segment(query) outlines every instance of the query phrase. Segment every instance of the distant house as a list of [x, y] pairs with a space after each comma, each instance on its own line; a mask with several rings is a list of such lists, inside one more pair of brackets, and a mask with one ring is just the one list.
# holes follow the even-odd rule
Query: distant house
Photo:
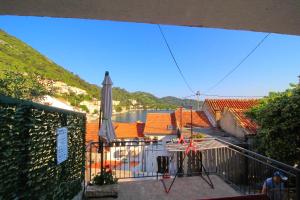
[[225, 108], [239, 109], [245, 111], [251, 108], [259, 103], [259, 99], [206, 99], [203, 104], [202, 110], [203, 110], [206, 115], [212, 126], [217, 127], [219, 126], [219, 122], [222, 116], [222, 112], [223, 112]]
[[259, 103], [259, 99], [205, 99], [203, 106], [203, 110], [211, 123], [214, 127], [218, 127], [229, 134], [240, 139], [250, 142], [248, 139], [255, 135], [257, 130], [257, 126], [255, 122], [245, 116], [245, 112]]
[[[128, 161], [129, 153], [131, 157], [131, 160], [136, 159], [133, 163], [130, 163], [130, 166], [134, 168], [140, 163], [136, 160], [142, 159], [140, 153], [143, 147], [139, 146], [129, 146], [125, 147], [125, 145], [129, 145], [133, 143], [137, 143], [139, 140], [143, 140], [144, 136], [143, 131], [144, 133], [145, 123], [141, 122], [130, 123], [118, 122], [113, 122], [115, 130], [116, 136], [116, 141], [120, 142], [115, 142], [112, 147], [105, 148], [104, 155], [105, 163], [108, 163], [112, 165], [112, 167], [120, 167], [122, 161], [124, 163]], [[86, 143], [93, 142], [98, 142], [99, 122], [100, 121], [96, 120], [87, 122], [86, 129]], [[100, 154], [93, 151], [92, 156], [92, 161], [94, 167], [99, 169], [100, 163], [97, 161], [100, 160]], [[140, 158], [134, 158], [134, 156], [138, 156]]]
[[[115, 130], [116, 136], [116, 140], [122, 141], [126, 141], [139, 140], [144, 138], [144, 134], [143, 134], [145, 126], [145, 123], [141, 122], [128, 123], [122, 122], [113, 122], [113, 123]], [[92, 141], [97, 143], [98, 139], [99, 126], [99, 122], [100, 121], [97, 120], [93, 121], [87, 122], [86, 129], [86, 141], [87, 143]]]
[[194, 111], [193, 109], [192, 113], [190, 110], [186, 110], [182, 108], [180, 108], [175, 111], [176, 122], [178, 127], [178, 128], [185, 127], [189, 127], [192, 125], [193, 127], [206, 128], [210, 128], [211, 126], [211, 124], [207, 117], [203, 111]]
[[220, 121], [220, 127], [225, 131], [238, 138], [245, 140], [247, 140], [256, 135], [257, 129], [257, 124], [253, 121], [245, 116], [245, 110], [241, 109], [239, 109], [225, 108], [222, 114], [222, 117]]
[[176, 122], [175, 113], [147, 113], [146, 120], [146, 125], [144, 131], [144, 135], [150, 139], [168, 141], [176, 137], [177, 131], [177, 126]]

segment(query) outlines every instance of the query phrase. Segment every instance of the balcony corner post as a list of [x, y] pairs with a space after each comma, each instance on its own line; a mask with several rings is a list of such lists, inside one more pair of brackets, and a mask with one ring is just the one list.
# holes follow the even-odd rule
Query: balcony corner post
[[300, 200], [300, 172], [298, 171], [296, 175], [296, 200]]

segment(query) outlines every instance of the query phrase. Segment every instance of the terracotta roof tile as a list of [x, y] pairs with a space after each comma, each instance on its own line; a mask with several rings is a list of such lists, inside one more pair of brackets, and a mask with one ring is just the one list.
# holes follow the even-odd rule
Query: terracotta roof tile
[[[112, 123], [114, 124], [116, 136], [119, 139], [126, 139], [144, 137], [143, 132], [145, 127], [145, 123], [141, 122], [129, 123], [117, 122]], [[86, 141], [87, 143], [91, 141], [98, 141], [99, 122], [97, 121], [91, 121], [86, 123]]]
[[223, 111], [225, 107], [226, 108], [240, 109], [247, 110], [254, 106], [255, 106], [259, 103], [259, 99], [205, 99], [205, 100], [204, 104], [208, 105], [209, 109], [209, 111], [213, 114], [211, 115], [215, 117], [217, 111]]
[[182, 108], [182, 115], [181, 113], [181, 109], [177, 109], [175, 112], [176, 120], [179, 127], [180, 127], [181, 122], [183, 127], [191, 125], [191, 120], [193, 126], [205, 128], [207, 128], [211, 127], [211, 125], [208, 119], [203, 111], [192, 111], [192, 119], [191, 116], [191, 112], [188, 110], [183, 110]]
[[127, 123], [115, 122], [114, 124], [115, 128], [116, 136], [118, 139], [135, 138], [144, 137], [144, 134], [143, 134], [145, 126], [145, 123], [141, 122], [131, 123]]
[[146, 125], [145, 128], [144, 133], [145, 135], [149, 134], [154, 135], [167, 135], [176, 134], [176, 124], [175, 113], [147, 113]]
[[247, 117], [246, 117], [244, 109], [233, 109], [231, 108], [227, 110], [230, 112], [231, 112], [237, 121], [238, 124], [246, 130], [247, 130], [248, 135], [255, 135], [257, 133], [257, 129], [258, 127], [256, 123], [252, 120]]

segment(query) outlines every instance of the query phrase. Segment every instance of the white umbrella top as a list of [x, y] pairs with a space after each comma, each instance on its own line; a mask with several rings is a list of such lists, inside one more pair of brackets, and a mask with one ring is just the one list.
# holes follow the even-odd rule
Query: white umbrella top
[[100, 137], [104, 138], [107, 142], [110, 142], [114, 140], [115, 138], [115, 131], [112, 122], [111, 118], [112, 116], [112, 82], [108, 72], [106, 72], [105, 75], [104, 79], [102, 83], [103, 87], [102, 86], [101, 98], [101, 102], [102, 120], [101, 127], [99, 133]]

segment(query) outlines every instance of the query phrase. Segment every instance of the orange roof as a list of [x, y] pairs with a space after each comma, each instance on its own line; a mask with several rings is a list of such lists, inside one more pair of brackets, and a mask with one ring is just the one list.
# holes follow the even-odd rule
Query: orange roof
[[[104, 164], [105, 167], [106, 164], [110, 165], [110, 169], [115, 170], [115, 169], [119, 169], [121, 167], [125, 165], [126, 166], [130, 165], [130, 167], [134, 167], [139, 165], [139, 162], [137, 161], [132, 161], [129, 163], [125, 163], [122, 161], [110, 160], [106, 160]], [[87, 163], [86, 168], [99, 169], [100, 169], [101, 165], [101, 163], [99, 162], [95, 162], [90, 165], [88, 164]]]
[[147, 113], [146, 125], [145, 127], [144, 134], [147, 135], [147, 134], [154, 135], [169, 135], [176, 134], [176, 123], [175, 114], [173, 113]]
[[192, 125], [193, 126], [205, 128], [207, 128], [211, 127], [211, 125], [208, 119], [203, 111], [192, 111], [192, 118], [191, 115], [191, 111], [185, 110], [182, 109], [182, 115], [181, 112], [181, 108], [180, 108], [175, 111], [176, 120], [178, 125], [180, 126], [181, 122], [183, 127]]
[[131, 123], [127, 123], [115, 122], [114, 125], [115, 127], [116, 137], [119, 139], [133, 138], [144, 137], [144, 134], [143, 134], [145, 126], [145, 123], [141, 122]]
[[238, 124], [246, 130], [247, 130], [248, 135], [255, 135], [257, 132], [257, 127], [258, 127], [256, 123], [247, 117], [246, 118], [245, 111], [246, 110], [240, 109], [233, 109], [231, 108], [227, 110], [230, 112], [231, 112], [237, 121]]
[[92, 141], [98, 141], [98, 136], [99, 126], [99, 122], [98, 120], [96, 121], [91, 121], [86, 123], [86, 143], [88, 143]]
[[[118, 139], [125, 139], [142, 137], [144, 136], [143, 133], [145, 127], [145, 123], [141, 122], [129, 123], [117, 122], [113, 122], [114, 126], [117, 140]], [[98, 121], [91, 121], [86, 123], [86, 142], [94, 141], [98, 141], [99, 123]]]
[[255, 106], [259, 103], [259, 99], [205, 99], [204, 105], [205, 104], [207, 104], [210, 108], [210, 113], [211, 111], [214, 117], [217, 111], [223, 111], [224, 108], [228, 108], [239, 109], [247, 110], [254, 106]]

